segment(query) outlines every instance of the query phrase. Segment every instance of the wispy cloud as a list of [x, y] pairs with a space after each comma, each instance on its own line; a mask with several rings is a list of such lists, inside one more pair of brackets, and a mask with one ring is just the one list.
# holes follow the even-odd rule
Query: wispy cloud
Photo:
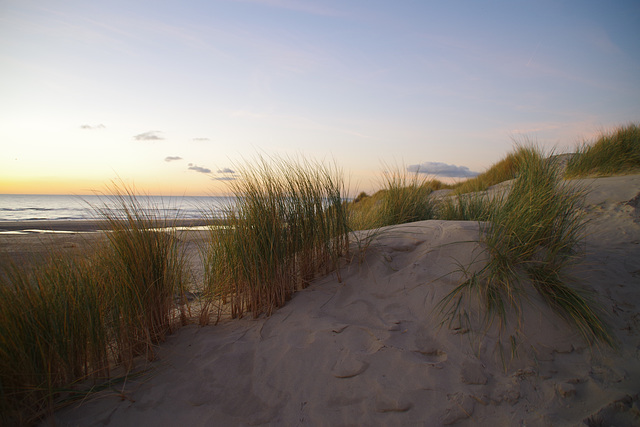
[[175, 161], [182, 160], [182, 157], [176, 156], [168, 156], [163, 160], [166, 162], [170, 162]]
[[230, 168], [226, 167], [217, 170], [216, 173], [220, 175], [212, 178], [213, 180], [222, 181], [232, 181], [237, 179], [237, 176], [235, 171]]
[[421, 164], [410, 165], [406, 168], [409, 172], [429, 174], [442, 177], [455, 178], [465, 178], [477, 176], [480, 173], [476, 172], [470, 171], [468, 167], [452, 165], [440, 162], [425, 162]]
[[94, 125], [89, 125], [85, 124], [80, 126], [81, 129], [89, 130], [93, 130], [102, 129], [106, 128], [106, 126], [102, 124]]
[[149, 141], [160, 140], [164, 140], [164, 138], [158, 134], [162, 133], [163, 132], [157, 131], [149, 131], [134, 136], [134, 139], [141, 141]]
[[210, 138], [202, 137], [196, 137], [198, 138], [194, 138], [191, 140], [196, 141], [210, 141]]
[[210, 174], [212, 173], [211, 169], [204, 167], [198, 166], [192, 163], [189, 163], [188, 166], [188, 170], [193, 170], [193, 171], [205, 174]]

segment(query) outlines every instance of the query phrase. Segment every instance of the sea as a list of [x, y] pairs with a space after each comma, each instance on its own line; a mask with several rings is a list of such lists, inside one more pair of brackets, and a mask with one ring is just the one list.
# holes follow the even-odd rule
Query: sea
[[[122, 203], [112, 196], [88, 195], [81, 196], [73, 195], [28, 195], [0, 194], [0, 228], [2, 222], [52, 221], [66, 221], [99, 219], [98, 210], [106, 208], [116, 213], [122, 207]], [[135, 196], [135, 201], [141, 209], [150, 211], [161, 218], [172, 219], [192, 219], [220, 217], [224, 206], [228, 204], [231, 199], [227, 197], [207, 196]]]

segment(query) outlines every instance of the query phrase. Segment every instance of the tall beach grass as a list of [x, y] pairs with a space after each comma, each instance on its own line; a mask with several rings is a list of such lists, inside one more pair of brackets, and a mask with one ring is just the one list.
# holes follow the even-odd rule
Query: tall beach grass
[[461, 194], [485, 191], [491, 186], [510, 180], [515, 178], [518, 171], [519, 157], [523, 154], [521, 148], [517, 148], [514, 152], [508, 154], [502, 159], [490, 167], [489, 169], [475, 177], [454, 185], [454, 190], [455, 194]]
[[608, 175], [628, 173], [640, 173], [640, 127], [636, 124], [630, 124], [608, 133], [603, 133], [593, 144], [585, 143], [578, 147], [576, 154], [572, 157], [567, 166], [566, 175], [570, 177], [576, 177], [592, 175]]
[[81, 395], [85, 392], [77, 384], [89, 380], [93, 383], [108, 381], [112, 366], [120, 364], [127, 370], [132, 367], [134, 358], [141, 355], [153, 358], [153, 347], [170, 331], [175, 319], [174, 295], [181, 290], [184, 265], [175, 232], [157, 230], [167, 225], [155, 210], [142, 206], [132, 192], [114, 189], [115, 207], [111, 203], [96, 207], [96, 211], [109, 227], [105, 240], [83, 256], [73, 256], [59, 248], [51, 248], [47, 262], [3, 263], [0, 275], [0, 420], [3, 425], [28, 425], [56, 407], [62, 398]]
[[489, 220], [498, 204], [494, 202], [492, 197], [479, 191], [478, 193], [469, 193], [457, 195], [450, 195], [434, 201], [435, 207], [435, 219], [446, 220], [475, 221], [485, 221]]
[[177, 320], [174, 300], [184, 292], [185, 272], [185, 258], [184, 249], [180, 247], [178, 233], [174, 227], [176, 218], [165, 218], [159, 206], [145, 206], [132, 190], [122, 186], [111, 188], [110, 202], [96, 208], [97, 213], [103, 218], [109, 231], [106, 235], [109, 243], [102, 252], [100, 270], [101, 278], [114, 293], [115, 300], [110, 315], [116, 338], [119, 361], [130, 364], [134, 357], [143, 354], [149, 359], [153, 359], [153, 345], [164, 340]]
[[570, 185], [562, 180], [558, 163], [551, 157], [547, 157], [537, 147], [519, 147], [516, 163], [518, 174], [509, 192], [493, 201], [495, 205], [483, 224], [483, 233], [480, 241], [486, 250], [488, 261], [481, 270], [468, 275], [466, 280], [449, 293], [440, 303], [446, 321], [467, 317], [466, 308], [462, 302], [467, 295], [475, 295], [481, 303], [479, 309], [483, 316], [484, 328], [489, 328], [496, 319], [504, 327], [511, 312], [521, 322], [522, 305], [526, 298], [528, 287], [532, 287], [548, 305], [579, 330], [589, 342], [599, 341], [613, 345], [613, 340], [600, 311], [586, 290], [573, 285], [565, 273], [568, 266], [578, 260], [585, 229], [585, 222], [580, 209], [584, 201], [585, 191]]
[[349, 214], [349, 225], [352, 230], [358, 230], [375, 229], [387, 226], [431, 219], [435, 216], [435, 204], [428, 196], [435, 190], [448, 187], [441, 182], [416, 172], [408, 172], [394, 167], [385, 167], [382, 177], [382, 189], [372, 196], [362, 197], [350, 203]]
[[[270, 314], [285, 303], [295, 291], [304, 288], [318, 274], [325, 274], [336, 268], [340, 257], [348, 252], [348, 235], [346, 205], [343, 200], [344, 186], [341, 172], [336, 167], [306, 160], [260, 157], [256, 161], [237, 168], [240, 178], [230, 183], [230, 189], [235, 198], [227, 207], [223, 226], [212, 229], [210, 242], [205, 255], [205, 275], [206, 297], [213, 305], [217, 301], [228, 302], [232, 317], [239, 317], [250, 311], [255, 317], [262, 313]], [[205, 311], [204, 324], [209, 320]]]
[[106, 377], [109, 370], [109, 336], [107, 314], [110, 305], [111, 293], [97, 277], [94, 266], [95, 259], [79, 259], [53, 253], [49, 260], [31, 271], [15, 263], [4, 267], [4, 271], [0, 275], [0, 402], [1, 421], [3, 425], [27, 425], [46, 412], [52, 410], [57, 392], [77, 380], [93, 377]]
[[434, 214], [434, 208], [432, 203], [428, 197], [433, 190], [430, 181], [428, 177], [417, 172], [413, 173], [404, 172], [398, 169], [387, 168], [383, 175], [384, 183], [384, 191], [381, 203], [378, 210], [376, 226], [380, 227], [431, 219]]

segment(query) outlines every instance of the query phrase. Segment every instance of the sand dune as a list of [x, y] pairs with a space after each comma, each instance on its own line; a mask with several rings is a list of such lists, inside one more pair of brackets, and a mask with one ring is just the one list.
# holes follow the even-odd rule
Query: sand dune
[[[148, 373], [54, 414], [56, 425], [168, 426], [287, 425], [340, 426], [363, 425], [533, 425], [640, 425], [638, 394], [640, 390], [640, 211], [640, 175], [582, 180], [592, 188], [586, 205], [589, 220], [585, 260], [571, 272], [577, 284], [595, 290], [619, 344], [618, 350], [591, 346], [533, 294], [523, 313], [523, 325], [511, 324], [499, 340], [497, 327], [478, 335], [460, 324], [441, 326], [437, 302], [460, 282], [460, 266], [481, 266], [485, 255], [477, 242], [479, 227], [476, 222], [428, 221], [390, 227], [372, 235], [357, 235], [368, 248], [360, 255], [354, 243], [351, 260], [341, 267], [341, 283], [335, 274], [317, 280], [269, 318], [230, 320], [213, 327], [188, 326], [179, 330], [160, 347]], [[518, 333], [513, 348], [509, 337]]]

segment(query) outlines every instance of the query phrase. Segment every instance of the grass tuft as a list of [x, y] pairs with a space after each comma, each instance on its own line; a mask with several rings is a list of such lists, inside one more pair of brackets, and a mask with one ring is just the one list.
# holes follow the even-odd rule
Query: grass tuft
[[398, 170], [391, 170], [389, 167], [383, 176], [385, 186], [381, 203], [378, 210], [376, 227], [381, 227], [418, 221], [432, 219], [434, 214], [434, 206], [428, 196], [433, 190], [430, 185], [430, 181], [426, 176], [422, 176], [417, 172], [410, 175], [406, 172]]
[[359, 230], [374, 229], [386, 226], [431, 219], [435, 216], [435, 204], [428, 196], [435, 190], [446, 188], [445, 184], [437, 180], [432, 180], [418, 173], [409, 173], [396, 169], [386, 168], [383, 177], [383, 189], [370, 196], [364, 197], [361, 193], [350, 205], [349, 213], [350, 213], [349, 223], [351, 230]]
[[592, 175], [601, 176], [640, 172], [640, 127], [634, 123], [625, 127], [621, 127], [608, 134], [604, 134], [593, 144], [584, 143], [568, 163], [566, 177], [576, 177]]
[[57, 389], [78, 379], [105, 375], [108, 371], [108, 329], [105, 316], [109, 304], [110, 294], [97, 279], [92, 267], [92, 260], [74, 258], [53, 253], [49, 261], [31, 271], [18, 264], [6, 264], [0, 280], [0, 416], [3, 425], [27, 425], [52, 409]]
[[569, 185], [561, 179], [559, 163], [552, 157], [548, 158], [536, 147], [518, 147], [516, 165], [519, 174], [506, 195], [493, 201], [495, 205], [484, 223], [481, 241], [489, 255], [487, 265], [480, 271], [472, 274], [441, 301], [440, 306], [445, 319], [451, 320], [465, 312], [461, 300], [469, 293], [476, 293], [482, 303], [481, 310], [484, 314], [484, 328], [490, 327], [496, 319], [504, 326], [509, 312], [514, 312], [521, 322], [521, 303], [526, 293], [525, 287], [531, 285], [553, 309], [575, 326], [589, 342], [599, 341], [612, 345], [613, 339], [603, 319], [586, 292], [572, 287], [563, 274], [566, 268], [577, 260], [584, 233], [585, 222], [581, 213], [585, 191]]
[[102, 280], [108, 282], [106, 286], [115, 291], [115, 300], [111, 316], [119, 351], [118, 360], [130, 366], [134, 357], [144, 354], [149, 360], [153, 359], [153, 345], [163, 341], [175, 321], [174, 297], [183, 294], [185, 277], [185, 255], [179, 244], [179, 240], [174, 224], [175, 218], [164, 218], [159, 206], [146, 206], [131, 189], [114, 187], [111, 191], [112, 195], [104, 205], [95, 209], [106, 223], [108, 229], [107, 238], [109, 243], [102, 255]]
[[435, 218], [443, 220], [461, 220], [486, 221], [491, 217], [495, 204], [490, 196], [483, 193], [471, 193], [444, 197], [436, 201], [436, 213]]
[[317, 274], [326, 274], [337, 267], [339, 258], [348, 251], [348, 235], [346, 207], [342, 197], [344, 191], [341, 173], [337, 168], [318, 163], [279, 158], [261, 158], [254, 163], [237, 168], [241, 179], [231, 182], [230, 189], [236, 199], [227, 206], [223, 227], [212, 228], [210, 244], [205, 255], [205, 282], [208, 300], [229, 302], [232, 317], [239, 317], [250, 311], [255, 317], [262, 313], [270, 314], [285, 303], [295, 291], [304, 288]]
[[48, 260], [36, 263], [2, 263], [0, 274], [0, 420], [2, 425], [29, 425], [73, 396], [82, 396], [85, 392], [77, 385], [87, 380], [97, 383], [108, 380], [111, 366], [121, 363], [127, 370], [133, 366], [133, 358], [139, 355], [153, 356], [153, 345], [162, 340], [171, 329], [175, 309], [173, 296], [181, 291], [185, 261], [174, 231], [158, 229], [168, 225], [154, 208], [143, 206], [133, 192], [114, 189], [113, 201], [95, 209], [110, 228], [104, 241], [83, 257], [75, 256], [61, 249], [51, 248]]
[[454, 190], [455, 194], [461, 194], [479, 192], [487, 190], [489, 187], [515, 178], [518, 171], [518, 159], [521, 154], [521, 149], [517, 149], [495, 164], [491, 166], [488, 170], [473, 178], [464, 181], [454, 186]]

